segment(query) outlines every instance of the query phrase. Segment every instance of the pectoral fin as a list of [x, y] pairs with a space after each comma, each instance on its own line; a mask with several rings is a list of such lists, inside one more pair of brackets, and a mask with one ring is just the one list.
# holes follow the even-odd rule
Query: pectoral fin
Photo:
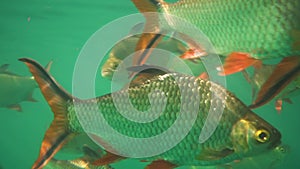
[[220, 72], [219, 74], [223, 76], [228, 75], [242, 71], [251, 66], [258, 66], [262, 64], [261, 61], [251, 57], [250, 54], [246, 53], [238, 52], [233, 52], [226, 58], [225, 63], [222, 70], [220, 67]]
[[212, 150], [202, 151], [200, 155], [197, 158], [198, 160], [205, 161], [218, 160], [227, 156], [233, 153], [234, 153], [234, 151], [230, 149], [226, 148], [227, 149], [224, 149], [220, 151], [216, 151]]

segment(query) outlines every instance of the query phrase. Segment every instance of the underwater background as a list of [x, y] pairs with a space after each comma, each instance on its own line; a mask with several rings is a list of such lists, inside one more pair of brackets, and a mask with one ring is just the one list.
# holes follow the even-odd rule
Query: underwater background
[[[17, 60], [19, 58], [30, 57], [45, 66], [51, 59], [53, 63], [50, 71], [53, 76], [67, 91], [72, 91], [72, 80], [75, 63], [81, 49], [90, 37], [94, 33], [103, 26], [112, 21], [121, 17], [136, 13], [139, 13], [131, 1], [119, 0], [102, 1], [98, 0], [91, 0], [87, 1], [79, 0], [28, 0], [24, 1], [18, 0], [2, 0], [0, 3], [0, 64], [10, 64], [9, 71], [13, 72], [19, 75], [26, 76], [31, 75], [25, 65]], [[1, 134], [0, 143], [0, 168], [5, 169], [26, 169], [30, 168], [38, 155], [41, 143], [45, 132], [54, 117], [51, 110], [38, 89], [35, 89], [33, 97], [39, 102], [22, 102], [21, 104], [23, 111], [19, 112], [0, 107], [0, 130]], [[282, 163], [278, 168], [300, 169], [300, 144], [299, 140], [300, 136], [300, 97], [299, 95], [292, 98], [293, 104], [284, 103], [282, 113], [278, 114], [274, 107], [274, 101], [254, 110], [254, 112], [258, 114], [282, 132], [282, 142], [290, 147], [289, 153]], [[241, 73], [226, 77], [228, 90], [237, 95], [242, 101], [248, 105], [251, 103], [251, 87], [243, 78]], [[98, 71], [96, 81], [96, 95], [100, 96], [110, 92], [111, 83], [109, 80], [102, 78]], [[147, 164], [134, 159], [128, 159], [112, 165], [115, 169], [142, 168]]]

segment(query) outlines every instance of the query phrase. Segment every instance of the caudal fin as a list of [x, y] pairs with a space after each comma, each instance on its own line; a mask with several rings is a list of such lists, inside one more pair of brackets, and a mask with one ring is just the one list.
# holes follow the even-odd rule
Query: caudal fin
[[66, 105], [68, 101], [72, 101], [73, 97], [65, 91], [62, 88], [46, 70], [39, 64], [33, 60], [25, 58], [18, 59], [25, 63], [34, 77], [39, 86], [44, 97], [48, 103], [51, 108], [54, 115], [54, 119], [50, 126], [46, 132], [40, 149], [40, 153], [38, 158], [35, 162], [32, 167], [33, 169], [37, 169], [41, 168], [47, 164], [50, 159], [54, 156], [67, 141], [71, 139], [73, 135], [67, 128], [68, 121], [67, 116], [67, 105]]
[[300, 76], [300, 56], [295, 56], [291, 57], [287, 57], [282, 60], [275, 68], [271, 75], [270, 76], [263, 85], [260, 90], [255, 101], [254, 102], [250, 107], [251, 108], [256, 108], [265, 104], [271, 100], [277, 95], [292, 81], [299, 76]]

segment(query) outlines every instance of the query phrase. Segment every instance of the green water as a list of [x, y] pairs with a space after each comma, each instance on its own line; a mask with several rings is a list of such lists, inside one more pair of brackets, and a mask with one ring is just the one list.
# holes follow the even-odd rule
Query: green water
[[[10, 64], [9, 70], [18, 74], [26, 76], [30, 76], [27, 67], [16, 59], [23, 57], [29, 57], [34, 59], [44, 65], [53, 59], [53, 64], [51, 69], [51, 73], [62, 86], [68, 91], [72, 91], [72, 80], [74, 65], [81, 49], [90, 36], [100, 28], [106, 24], [118, 18], [138, 12], [134, 5], [129, 1], [121, 0], [99, 1], [93, 1], [67, 0], [63, 1], [53, 0], [30, 0], [24, 1], [10, 0], [10, 1], [0, 1], [0, 47], [1, 55], [0, 64]], [[0, 129], [1, 133], [0, 144], [0, 166], [4, 169], [25, 169], [30, 168], [38, 155], [41, 142], [45, 132], [53, 118], [53, 115], [39, 90], [35, 90], [34, 97], [39, 102], [21, 102], [23, 112], [18, 112], [0, 107]], [[278, 114], [274, 109], [274, 101], [260, 108], [253, 110], [281, 131], [283, 143], [289, 145], [291, 149], [290, 153], [279, 168], [283, 168], [296, 169], [300, 168], [299, 158], [300, 154], [299, 138], [300, 120], [299, 104], [300, 95], [292, 99], [294, 104], [284, 104], [283, 110], [282, 114]], [[228, 89], [233, 92], [243, 101], [249, 105], [251, 101], [251, 90], [249, 85], [243, 79], [241, 74], [238, 74], [228, 77], [227, 82]], [[128, 159], [113, 165], [116, 169], [141, 168], [146, 164], [133, 159]], [[110, 82], [102, 78], [98, 72], [97, 83], [97, 95], [102, 95], [106, 93], [110, 90]]]

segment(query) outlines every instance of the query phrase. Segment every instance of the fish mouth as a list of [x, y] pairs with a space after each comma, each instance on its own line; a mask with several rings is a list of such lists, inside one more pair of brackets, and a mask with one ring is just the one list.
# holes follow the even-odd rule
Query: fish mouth
[[271, 134], [272, 132], [272, 137], [271, 139], [273, 140], [270, 144], [268, 148], [272, 149], [275, 148], [281, 144], [281, 133], [276, 129], [272, 129]]

